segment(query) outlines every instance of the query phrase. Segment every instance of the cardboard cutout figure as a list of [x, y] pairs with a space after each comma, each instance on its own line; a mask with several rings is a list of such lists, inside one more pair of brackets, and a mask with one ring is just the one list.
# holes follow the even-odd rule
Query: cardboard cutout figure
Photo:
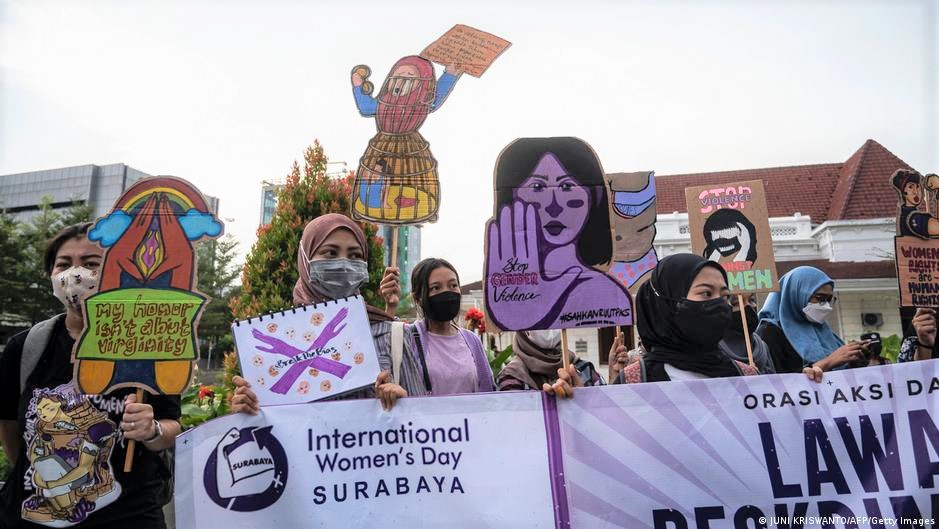
[[631, 173], [616, 173], [607, 175], [607, 180], [610, 190], [614, 239], [613, 246], [613, 264], [609, 273], [627, 288], [633, 296], [643, 282], [649, 278], [658, 261], [653, 244], [656, 233], [655, 223], [657, 216], [654, 171], [642, 171]]
[[97, 220], [88, 237], [106, 249], [98, 293], [85, 300], [85, 329], [74, 350], [76, 382], [83, 393], [100, 394], [119, 387], [138, 387], [155, 394], [179, 394], [188, 386], [197, 352], [196, 323], [207, 298], [196, 290], [196, 256], [193, 243], [206, 238], [217, 238], [223, 233], [223, 225], [209, 209], [201, 193], [190, 183], [174, 177], [154, 177], [138, 181], [119, 198], [110, 214]]
[[762, 180], [687, 188], [686, 197], [693, 252], [697, 253], [710, 260], [720, 263], [727, 273], [729, 290], [733, 294], [743, 294], [778, 290], [778, 280], [768, 219], [765, 193]]
[[931, 308], [939, 306], [939, 239], [939, 225], [937, 195], [939, 195], [939, 176], [932, 174], [924, 176], [913, 170], [900, 169], [891, 176], [891, 184], [898, 193], [899, 202], [895, 251], [901, 307], [922, 308]]
[[[368, 80], [372, 70], [366, 65], [355, 66], [351, 76], [356, 105], [362, 117], [375, 117], [377, 131], [360, 160], [353, 186], [352, 218], [386, 224], [402, 225], [436, 221], [439, 207], [440, 191], [436, 160], [432, 156], [428, 143], [418, 131], [428, 116], [442, 106], [466, 67], [478, 77], [507, 46], [508, 42], [466, 26], [458, 26], [428, 48], [429, 58], [413, 55], [401, 58], [392, 67], [377, 96], [371, 96], [375, 86]], [[431, 59], [446, 64], [445, 72], [437, 79]], [[492, 38], [505, 43], [497, 53], [491, 53], [496, 44]], [[462, 41], [466, 47], [453, 47]], [[467, 53], [471, 54], [472, 62], [468, 61]]]
[[525, 138], [514, 141], [502, 151], [496, 164], [494, 217], [487, 224], [487, 255], [485, 266], [486, 309], [490, 320], [497, 328], [504, 330], [558, 329], [577, 327], [604, 327], [633, 324], [632, 301], [626, 288], [606, 273], [613, 255], [609, 200], [603, 171], [595, 152], [579, 138]]

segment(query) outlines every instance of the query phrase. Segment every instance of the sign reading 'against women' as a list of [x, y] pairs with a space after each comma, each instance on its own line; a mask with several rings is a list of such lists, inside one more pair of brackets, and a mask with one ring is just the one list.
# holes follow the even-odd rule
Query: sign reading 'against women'
[[932, 361], [828, 373], [820, 385], [796, 374], [583, 388], [571, 400], [561, 401], [533, 392], [402, 399], [391, 413], [382, 411], [376, 399], [267, 407], [258, 416], [234, 415], [214, 420], [179, 437], [177, 444], [176, 520], [179, 527], [373, 527], [376, 523], [411, 528], [452, 527], [688, 529], [713, 528], [823, 527], [928, 527], [939, 513], [939, 433], [936, 404], [939, 393], [939, 363]]

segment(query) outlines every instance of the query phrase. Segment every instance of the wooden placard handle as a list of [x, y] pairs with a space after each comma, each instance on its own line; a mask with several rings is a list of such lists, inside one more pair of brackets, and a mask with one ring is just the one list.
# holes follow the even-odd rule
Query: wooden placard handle
[[740, 316], [742, 320], [742, 325], [745, 341], [749, 364], [752, 367], [756, 368], [753, 357], [750, 332], [744, 308], [744, 298], [742, 294], [738, 294], [737, 297]]
[[[131, 439], [127, 443], [123, 470], [125, 474], [130, 473], [133, 467], [134, 454], [136, 445], [136, 441]], [[145, 399], [145, 394], [143, 389], [138, 388], [136, 391], [136, 402], [140, 403], [144, 403]]]

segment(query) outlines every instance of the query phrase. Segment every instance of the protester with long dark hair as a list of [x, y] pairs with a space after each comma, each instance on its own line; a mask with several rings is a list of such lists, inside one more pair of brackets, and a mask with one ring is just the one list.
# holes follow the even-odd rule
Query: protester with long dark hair
[[[83, 301], [96, 292], [102, 260], [102, 248], [87, 239], [90, 222], [66, 227], [51, 240], [44, 255], [44, 269], [52, 284], [52, 292], [62, 303], [66, 311], [10, 338], [0, 360], [0, 442], [13, 467], [0, 494], [0, 526], [20, 528], [57, 527], [163, 529], [165, 525], [161, 507], [171, 499], [167, 483], [173, 472], [160, 452], [175, 445], [175, 437], [181, 432], [179, 396], [153, 396], [145, 403], [137, 402], [134, 388], [120, 388], [106, 395], [83, 395], [73, 383], [72, 348], [84, 328]], [[137, 440], [132, 472], [122, 471], [128, 440]]]
[[[413, 325], [406, 326], [405, 341], [416, 360], [422, 382], [422, 393], [434, 395], [445, 395], [495, 391], [493, 375], [481, 342], [477, 335], [453, 323], [460, 310], [461, 294], [459, 278], [455, 268], [444, 259], [428, 258], [417, 264], [413, 270], [411, 278], [412, 296], [421, 316]], [[394, 395], [403, 396], [399, 390]], [[415, 394], [408, 390], [407, 395]]]

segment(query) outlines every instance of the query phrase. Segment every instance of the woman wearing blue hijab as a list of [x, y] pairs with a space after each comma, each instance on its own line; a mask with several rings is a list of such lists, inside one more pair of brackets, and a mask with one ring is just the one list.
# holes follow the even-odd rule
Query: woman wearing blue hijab
[[760, 313], [761, 322], [757, 332], [770, 348], [777, 373], [797, 373], [810, 366], [819, 368], [823, 371], [829, 371], [863, 359], [866, 342], [851, 342], [846, 344], [833, 331], [825, 320], [832, 313], [835, 300], [833, 280], [820, 270], [809, 266], [799, 266], [780, 278], [780, 291], [769, 294]]

